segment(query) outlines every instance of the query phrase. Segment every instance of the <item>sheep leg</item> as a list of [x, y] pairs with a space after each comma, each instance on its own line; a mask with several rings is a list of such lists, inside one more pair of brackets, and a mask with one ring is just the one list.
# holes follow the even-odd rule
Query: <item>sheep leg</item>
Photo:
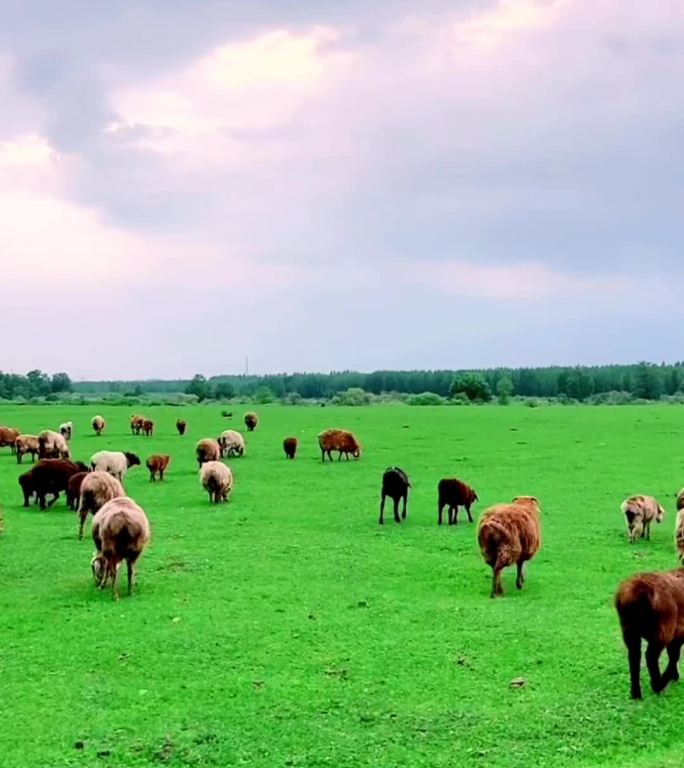
[[442, 525], [443, 513], [443, 509], [444, 505], [442, 504], [438, 504], [438, 525]]
[[407, 495], [406, 493], [403, 497], [403, 504], [402, 519], [406, 520], [407, 512]]
[[396, 523], [400, 523], [401, 521], [400, 517], [399, 516], [399, 499], [398, 497], [393, 499], [394, 509], [394, 519]]
[[56, 502], [59, 498], [59, 492], [52, 491], [53, 499], [49, 502], [48, 503], [48, 507], [52, 507]]
[[118, 568], [114, 565], [112, 568], [113, 572], [112, 577], [112, 597], [115, 601], [119, 601], [119, 594], [117, 589], [118, 573]]
[[516, 586], [518, 590], [522, 589], [524, 582], [524, 578], [523, 569], [524, 561], [519, 561], [517, 564], [517, 573]]
[[667, 648], [668, 657], [669, 661], [663, 676], [663, 681], [664, 685], [670, 682], [677, 682], [679, 678], [678, 666], [682, 644], [682, 641], [675, 640], [668, 645]]
[[458, 512], [459, 508], [457, 504], [452, 507], [450, 507], [450, 524], [456, 525], [458, 521]]
[[663, 648], [662, 644], [653, 642], [649, 642], [646, 651], [646, 662], [650, 677], [652, 691], [657, 694], [661, 692], [667, 683], [663, 681], [659, 667], [659, 658]]
[[384, 516], [385, 500], [385, 496], [384, 492], [381, 496], [381, 502], [380, 511], [379, 524], [382, 525], [384, 524]]
[[164, 470], [162, 468], [159, 472], [159, 477], [160, 481], [163, 481], [164, 474]]
[[465, 507], [468, 517], [469, 522], [472, 523], [473, 519], [471, 513], [471, 504], [466, 504]]
[[641, 638], [638, 636], [629, 637], [625, 634], [624, 640], [628, 650], [628, 659], [630, 674], [630, 680], [631, 684], [630, 693], [632, 699], [642, 699], [642, 694], [640, 682], [641, 652]]
[[492, 570], [493, 576], [491, 597], [493, 598], [499, 595], [503, 595], [503, 591], [501, 583], [501, 572], [504, 567], [497, 562], [493, 567], [492, 565]]
[[133, 563], [131, 560], [127, 560], [127, 574], [128, 594], [130, 597], [132, 590], [134, 575]]
[[78, 535], [79, 541], [83, 536], [83, 531], [88, 512], [85, 510], [80, 510], [79, 515], [79, 530]]

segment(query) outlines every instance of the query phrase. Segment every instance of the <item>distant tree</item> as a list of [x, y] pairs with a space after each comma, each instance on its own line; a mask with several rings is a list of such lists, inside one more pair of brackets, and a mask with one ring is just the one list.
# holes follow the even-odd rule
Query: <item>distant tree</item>
[[214, 390], [214, 397], [217, 399], [229, 399], [235, 396], [235, 391], [233, 386], [230, 382], [226, 381], [220, 381], [216, 383]]
[[370, 400], [369, 394], [361, 388], [357, 387], [350, 387], [345, 391], [337, 393], [335, 399], [338, 404], [348, 406], [360, 406], [368, 404]]
[[644, 362], [639, 364], [636, 371], [634, 379], [634, 395], [638, 398], [653, 400], [659, 399], [663, 390], [663, 384], [660, 370], [655, 366]]
[[48, 375], [37, 369], [27, 373], [26, 377], [28, 385], [28, 397], [30, 398], [47, 395], [51, 390], [50, 380]]
[[486, 402], [490, 401], [492, 396], [489, 385], [483, 376], [478, 373], [464, 373], [456, 377], [453, 382], [450, 391], [450, 397], [460, 396], [464, 396], [471, 401], [482, 402]]
[[496, 386], [496, 390], [498, 401], [501, 405], [507, 405], [514, 391], [513, 383], [510, 377], [506, 375], [499, 379]]
[[70, 377], [64, 372], [54, 373], [52, 377], [50, 387], [52, 393], [69, 392], [73, 392], [73, 386]]
[[259, 404], [265, 404], [272, 403], [275, 399], [274, 393], [269, 387], [263, 386], [258, 389], [254, 396], [255, 401]]
[[209, 397], [211, 393], [209, 384], [204, 376], [200, 374], [196, 374], [188, 384], [185, 389], [185, 393], [188, 394], [197, 396], [199, 402], [201, 402]]

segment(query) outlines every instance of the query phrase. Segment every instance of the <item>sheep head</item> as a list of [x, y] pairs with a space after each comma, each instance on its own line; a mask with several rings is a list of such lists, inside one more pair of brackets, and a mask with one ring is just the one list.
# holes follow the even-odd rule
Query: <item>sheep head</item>
[[129, 468], [133, 466], [141, 464], [141, 460], [136, 454], [128, 452], [124, 452], [127, 461], [127, 465]]
[[107, 573], [107, 562], [105, 558], [102, 554], [95, 554], [92, 559], [91, 563], [91, 567], [95, 584], [98, 587], [103, 587], [106, 581]]

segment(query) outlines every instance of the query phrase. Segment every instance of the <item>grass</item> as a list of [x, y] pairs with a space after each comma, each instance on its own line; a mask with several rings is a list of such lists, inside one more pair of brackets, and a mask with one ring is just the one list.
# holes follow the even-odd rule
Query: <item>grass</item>
[[[0, 760], [3, 768], [106, 765], [127, 766], [425, 766], [673, 768], [681, 764], [684, 685], [671, 687], [658, 699], [647, 690], [644, 702], [629, 702], [627, 664], [611, 600], [619, 580], [639, 570], [673, 567], [673, 495], [684, 482], [678, 453], [684, 410], [676, 407], [585, 408], [260, 408], [261, 425], [247, 440], [247, 457], [230, 461], [237, 485], [230, 504], [212, 508], [197, 479], [194, 442], [232, 425], [215, 408], [149, 408], [158, 428], [153, 439], [129, 435], [126, 408], [102, 409], [109, 428], [100, 440], [89, 433], [90, 410], [53, 407], [3, 408], [0, 421], [31, 432], [74, 419], [73, 456], [85, 460], [99, 448], [171, 453], [173, 459], [167, 481], [152, 485], [144, 468], [135, 468], [127, 478], [128, 492], [146, 509], [153, 529], [153, 543], [140, 562], [137, 593], [116, 603], [93, 587], [89, 566], [93, 542], [76, 538], [77, 522], [62, 500], [48, 512], [22, 508], [15, 457], [0, 449], [0, 495], [5, 513], [5, 532], [0, 538]], [[521, 493], [537, 494], [543, 505], [544, 544], [521, 593], [514, 589], [514, 572], [504, 575], [505, 598], [489, 600], [490, 573], [477, 552], [474, 526], [436, 527], [436, 482], [453, 474], [474, 484], [482, 500], [474, 511]], [[620, 500], [632, 492], [654, 493], [670, 512], [651, 540], [629, 547], [619, 509]], [[377, 526], [380, 474], [391, 463], [405, 468], [413, 483], [407, 524]], [[329, 425], [352, 428], [365, 446], [362, 460], [321, 465], [315, 434]], [[286, 462], [280, 444], [288, 433], [300, 437], [299, 457]], [[178, 438], [173, 425], [181, 414], [189, 421], [189, 434]], [[509, 686], [516, 677], [527, 681], [521, 689]]]

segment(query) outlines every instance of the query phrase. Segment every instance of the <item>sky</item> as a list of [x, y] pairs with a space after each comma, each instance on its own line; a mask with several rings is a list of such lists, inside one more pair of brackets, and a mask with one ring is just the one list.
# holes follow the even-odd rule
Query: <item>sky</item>
[[168, 378], [243, 372], [247, 356], [251, 372], [448, 368], [675, 360], [684, 359], [684, 2], [673, 0], [266, 0], [253, 3], [206, 0], [59, 0], [0, 1], [0, 263], [4, 320], [0, 334], [0, 369], [66, 371], [75, 379]]

